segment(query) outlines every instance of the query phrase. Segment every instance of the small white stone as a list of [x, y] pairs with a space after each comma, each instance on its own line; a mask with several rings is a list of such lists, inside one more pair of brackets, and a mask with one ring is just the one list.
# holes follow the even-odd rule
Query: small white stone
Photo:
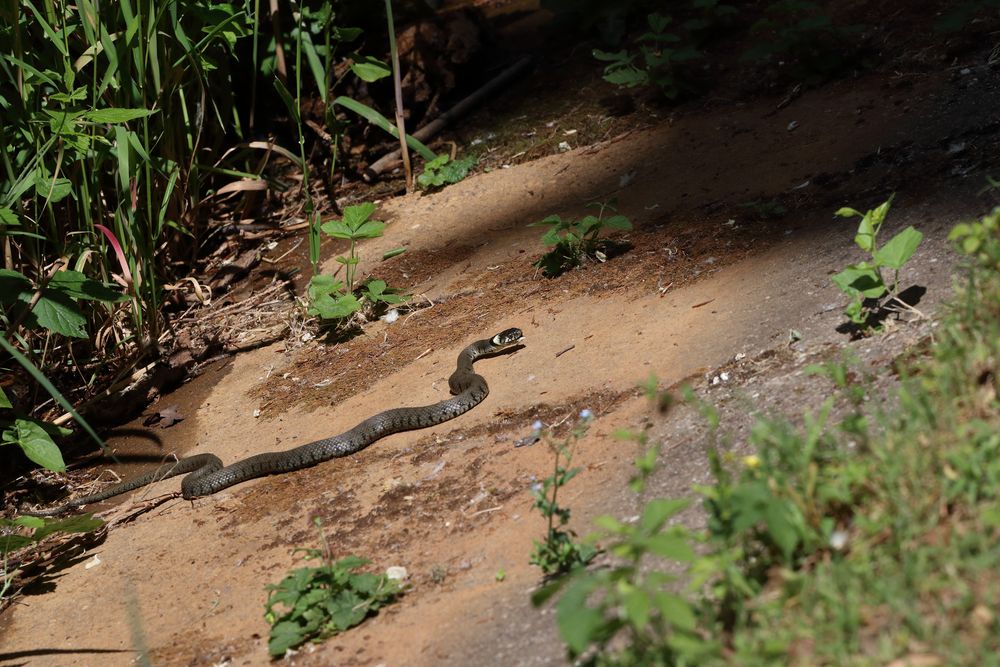
[[387, 578], [397, 581], [402, 581], [408, 578], [408, 572], [406, 568], [402, 566], [391, 566], [386, 569], [386, 574]]

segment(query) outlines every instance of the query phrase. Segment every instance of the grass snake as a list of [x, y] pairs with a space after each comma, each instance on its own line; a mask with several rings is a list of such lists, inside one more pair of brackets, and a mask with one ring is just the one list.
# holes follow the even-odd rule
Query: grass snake
[[428, 406], [389, 409], [368, 418], [346, 432], [281, 452], [271, 452], [254, 455], [225, 467], [217, 456], [209, 453], [183, 458], [176, 462], [162, 465], [154, 471], [96, 493], [75, 499], [54, 508], [28, 512], [37, 516], [58, 515], [74, 508], [104, 500], [170, 477], [187, 473], [181, 484], [182, 497], [189, 499], [208, 495], [251, 479], [303, 469], [331, 459], [354, 454], [384, 437], [395, 433], [433, 426], [455, 418], [481, 403], [488, 396], [489, 389], [485, 379], [473, 371], [473, 364], [479, 358], [496, 354], [520, 344], [524, 338], [521, 330], [512, 327], [492, 337], [471, 343], [459, 354], [455, 370], [448, 380], [452, 397]]

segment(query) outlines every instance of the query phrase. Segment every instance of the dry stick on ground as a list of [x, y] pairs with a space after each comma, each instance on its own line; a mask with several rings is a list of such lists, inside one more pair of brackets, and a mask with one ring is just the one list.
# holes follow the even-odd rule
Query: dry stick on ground
[[[478, 90], [462, 100], [451, 109], [445, 112], [429, 124], [414, 132], [411, 136], [420, 141], [427, 141], [433, 137], [445, 127], [465, 114], [484, 99], [506, 84], [525, 69], [531, 62], [531, 57], [525, 57], [516, 62]], [[376, 179], [380, 174], [396, 164], [400, 159], [400, 151], [395, 151], [382, 157], [365, 170], [364, 175], [365, 180], [370, 182]]]

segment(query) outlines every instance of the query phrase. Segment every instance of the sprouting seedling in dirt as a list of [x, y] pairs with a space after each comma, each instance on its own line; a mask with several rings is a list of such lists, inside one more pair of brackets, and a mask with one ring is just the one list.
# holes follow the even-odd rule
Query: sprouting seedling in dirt
[[[550, 227], [542, 237], [542, 242], [547, 246], [554, 246], [533, 264], [543, 271], [546, 276], [555, 277], [581, 264], [585, 258], [592, 258], [602, 262], [606, 260], [608, 250], [615, 246], [611, 241], [598, 237], [603, 229], [632, 230], [632, 224], [626, 216], [617, 213], [616, 203], [613, 199], [611, 202], [595, 202], [587, 205], [592, 208], [598, 208], [598, 216], [589, 215], [577, 220], [564, 220], [558, 215], [552, 215], [528, 226], [537, 226], [546, 225]], [[608, 211], [616, 214], [605, 217]]]
[[[544, 541], [535, 541], [530, 563], [541, 568], [547, 578], [565, 574], [585, 565], [595, 557], [597, 550], [592, 545], [575, 541], [575, 532], [567, 527], [571, 514], [570, 508], [558, 505], [558, 491], [580, 472], [580, 468], [570, 468], [574, 445], [586, 432], [593, 417], [591, 410], [583, 410], [580, 414], [580, 419], [567, 440], [558, 442], [551, 437], [551, 433], [546, 434], [545, 438], [554, 456], [553, 474], [532, 486], [533, 503], [532, 508], [538, 510], [547, 520], [546, 535]], [[544, 426], [539, 420], [533, 424], [533, 429], [538, 436], [542, 436]]]
[[442, 154], [425, 164], [424, 171], [417, 178], [418, 185], [425, 190], [437, 189], [460, 181], [466, 177], [471, 169], [475, 166], [477, 159], [473, 156], [469, 156], [459, 159], [451, 159], [447, 154]]
[[[327, 320], [348, 318], [363, 307], [364, 301], [373, 305], [402, 303], [409, 298], [386, 285], [385, 281], [370, 278], [358, 286], [356, 279], [357, 264], [361, 261], [356, 249], [359, 240], [381, 237], [386, 223], [371, 218], [376, 209], [375, 204], [367, 202], [362, 204], [345, 207], [342, 219], [326, 221], [321, 228], [328, 236], [351, 241], [348, 256], [339, 256], [335, 259], [346, 268], [346, 282], [331, 276], [316, 274], [307, 286], [308, 314]], [[360, 286], [360, 295], [356, 295], [356, 291]]]
[[[864, 325], [872, 315], [891, 306], [922, 314], [899, 298], [898, 290], [900, 269], [913, 255], [923, 238], [923, 234], [910, 225], [879, 248], [877, 237], [890, 207], [893, 196], [879, 206], [864, 213], [848, 207], [843, 207], [836, 212], [837, 217], [861, 217], [854, 242], [870, 256], [869, 260], [850, 265], [832, 277], [832, 281], [846, 294], [853, 299], [844, 311], [853, 324]], [[883, 269], [890, 269], [893, 273], [892, 280], [887, 283], [883, 275]]]

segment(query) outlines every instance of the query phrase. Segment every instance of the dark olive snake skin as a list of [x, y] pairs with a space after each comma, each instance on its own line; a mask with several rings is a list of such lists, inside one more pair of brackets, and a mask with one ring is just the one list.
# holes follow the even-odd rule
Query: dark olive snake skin
[[331, 459], [354, 454], [390, 434], [433, 426], [450, 420], [470, 410], [484, 400], [490, 391], [485, 379], [473, 371], [473, 363], [479, 358], [492, 355], [520, 344], [524, 338], [521, 330], [512, 327], [491, 338], [477, 341], [466, 347], [458, 356], [456, 369], [449, 379], [449, 386], [453, 396], [429, 406], [388, 409], [370, 417], [346, 432], [285, 451], [258, 454], [224, 467], [221, 460], [213, 454], [200, 454], [162, 465], [154, 471], [94, 494], [75, 499], [57, 507], [28, 513], [38, 516], [50, 516], [60, 514], [77, 507], [98, 502], [173, 476], [189, 473], [181, 482], [182, 497], [189, 499], [208, 495], [251, 479], [303, 469]]

